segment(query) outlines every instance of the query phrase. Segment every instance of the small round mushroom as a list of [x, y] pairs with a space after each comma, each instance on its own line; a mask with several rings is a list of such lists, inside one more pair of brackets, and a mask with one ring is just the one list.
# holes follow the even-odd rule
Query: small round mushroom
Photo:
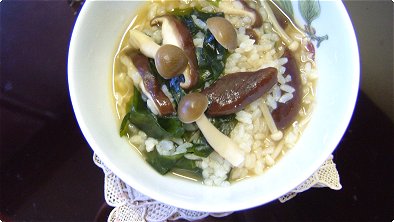
[[162, 77], [166, 79], [170, 79], [183, 73], [183, 72], [186, 68], [188, 64], [188, 60], [183, 50], [176, 46], [169, 44], [165, 44], [167, 45], [162, 45], [157, 51], [155, 57], [155, 65], [157, 70]]
[[221, 156], [228, 161], [234, 166], [239, 166], [243, 163], [244, 159], [244, 154], [235, 142], [225, 135], [218, 130], [207, 118], [204, 113], [208, 106], [208, 99], [204, 94], [195, 92], [186, 95], [182, 98], [178, 105], [178, 117], [182, 122], [187, 123], [195, 122], [201, 131], [207, 141], [216, 152]]
[[226, 19], [222, 17], [212, 17], [207, 20], [207, 26], [217, 41], [225, 48], [229, 50], [233, 50], [238, 47], [237, 46], [237, 34], [232, 24]]

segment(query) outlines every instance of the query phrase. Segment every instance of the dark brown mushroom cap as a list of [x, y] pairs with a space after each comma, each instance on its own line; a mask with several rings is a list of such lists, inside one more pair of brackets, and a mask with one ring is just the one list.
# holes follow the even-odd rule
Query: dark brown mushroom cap
[[208, 19], [207, 19], [206, 23], [208, 28], [218, 42], [225, 48], [229, 50], [233, 50], [237, 48], [237, 34], [232, 24], [226, 19], [222, 17], [212, 17]]
[[238, 112], [246, 106], [262, 96], [272, 88], [277, 82], [277, 68], [268, 67], [268, 68], [258, 70], [254, 72], [239, 72], [225, 75], [213, 84], [202, 91], [203, 94], [207, 95], [210, 104], [206, 113], [209, 116], [218, 116], [227, 115]]
[[176, 46], [168, 44], [161, 46], [156, 53], [155, 58], [155, 65], [158, 72], [163, 78], [168, 79], [172, 78], [181, 74], [186, 69], [188, 62], [188, 60], [182, 49]]
[[191, 123], [197, 120], [201, 117], [207, 108], [208, 106], [208, 101], [207, 96], [201, 93], [194, 92], [186, 95], [181, 99], [178, 105], [178, 116], [181, 121], [185, 123]]
[[149, 61], [147, 57], [139, 53], [131, 55], [132, 62], [137, 69], [142, 79], [144, 86], [146, 90], [151, 96], [161, 116], [169, 115], [175, 113], [175, 110], [169, 98], [165, 95], [160, 86], [157, 80], [153, 74], [149, 70]]

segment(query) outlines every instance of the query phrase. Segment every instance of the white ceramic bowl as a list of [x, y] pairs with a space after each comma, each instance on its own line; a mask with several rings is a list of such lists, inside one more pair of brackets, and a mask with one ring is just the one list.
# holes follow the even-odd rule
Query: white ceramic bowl
[[119, 137], [118, 128], [112, 95], [111, 74], [114, 55], [123, 34], [134, 15], [135, 9], [143, 2], [137, 1], [87, 1], [82, 8], [75, 25], [70, 44], [68, 62], [68, 77], [70, 94], [75, 114], [83, 134], [94, 151], [112, 171], [128, 184], [143, 193], [155, 199], [171, 205], [193, 210], [213, 212], [234, 211], [261, 205], [275, 199], [291, 190], [310, 176], [334, 150], [344, 133], [353, 112], [359, 85], [359, 57], [356, 39], [352, 25], [343, 3], [339, 1], [321, 1], [321, 16], [312, 23], [319, 33], [328, 34], [329, 40], [322, 43], [321, 47], [317, 49], [317, 60], [319, 75], [316, 98], [317, 104], [310, 122], [296, 146], [290, 151], [271, 169], [262, 175], [235, 183], [228, 187], [212, 187], [170, 176], [161, 176], [142, 159], [130, 146], [124, 138]]

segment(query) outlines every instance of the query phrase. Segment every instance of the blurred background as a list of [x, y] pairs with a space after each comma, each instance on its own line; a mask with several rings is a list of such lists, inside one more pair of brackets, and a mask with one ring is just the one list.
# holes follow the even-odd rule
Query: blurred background
[[[78, 10], [82, 3], [78, 1], [56, 0], [49, 1], [33, 0], [0, 0], [0, 26], [1, 37], [0, 48], [1, 54], [0, 71], [0, 221], [84, 221], [105, 220], [111, 208], [106, 205], [103, 194], [104, 184], [104, 176], [100, 168], [94, 165], [92, 159], [93, 153], [80, 131], [74, 116], [68, 92], [67, 77], [67, 57], [69, 42]], [[314, 189], [299, 195], [285, 204], [275, 201], [263, 206], [235, 213], [223, 219], [208, 218], [203, 221], [386, 221], [394, 220], [393, 157], [393, 123], [394, 119], [393, 106], [393, 1], [344, 1], [354, 25], [359, 45], [361, 65], [361, 80], [359, 96], [352, 120], [334, 156], [341, 178], [342, 190]]]

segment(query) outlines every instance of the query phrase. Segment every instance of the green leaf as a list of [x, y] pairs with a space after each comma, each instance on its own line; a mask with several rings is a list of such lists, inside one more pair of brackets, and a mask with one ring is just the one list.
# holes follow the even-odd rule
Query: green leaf
[[203, 135], [201, 135], [197, 141], [193, 142], [193, 146], [188, 148], [186, 152], [191, 153], [197, 156], [204, 157], [204, 158], [209, 156], [213, 151], [212, 147], [210, 146]]
[[314, 20], [319, 17], [321, 10], [319, 0], [302, 0], [300, 1], [299, 2], [299, 8], [302, 16], [305, 22], [310, 26], [313, 20]]
[[275, 4], [292, 20], [294, 21], [294, 13], [293, 6], [291, 0], [274, 0]]
[[228, 50], [224, 48], [221, 44], [218, 43], [212, 34], [209, 30], [207, 30], [204, 37], [203, 48], [200, 47], [196, 49], [197, 58], [199, 67], [199, 71], [200, 77], [198, 86], [203, 87], [206, 82], [212, 83], [218, 79], [223, 72], [225, 68], [225, 64], [228, 56]]
[[159, 117], [159, 119], [148, 110], [144, 101], [142, 100], [140, 92], [134, 87], [134, 94], [130, 106], [130, 110], [125, 116], [122, 121], [120, 129], [120, 135], [123, 136], [127, 133], [127, 124], [131, 123], [141, 130], [145, 132], [149, 136], [160, 140], [168, 138], [180, 137], [184, 134], [183, 124], [177, 118], [167, 117]]
[[174, 167], [176, 168], [185, 170], [194, 172], [196, 173], [200, 171], [200, 170], [197, 166], [196, 161], [188, 159], [184, 157], [181, 157], [176, 163]]
[[172, 137], [177, 138], [181, 138], [183, 135], [185, 131], [184, 127], [183, 129], [183, 124], [176, 116], [173, 116], [169, 117], [158, 117], [157, 119], [160, 126], [172, 135]]
[[176, 165], [177, 161], [183, 157], [183, 154], [171, 155], [160, 155], [155, 148], [153, 151], [149, 152], [146, 153], [146, 161], [157, 171], [161, 174], [163, 175], [170, 171]]
[[235, 127], [238, 121], [235, 118], [235, 114], [231, 114], [231, 115], [219, 117], [213, 118], [211, 119], [211, 123], [220, 131], [224, 134], [228, 136], [229, 136], [231, 132]]

